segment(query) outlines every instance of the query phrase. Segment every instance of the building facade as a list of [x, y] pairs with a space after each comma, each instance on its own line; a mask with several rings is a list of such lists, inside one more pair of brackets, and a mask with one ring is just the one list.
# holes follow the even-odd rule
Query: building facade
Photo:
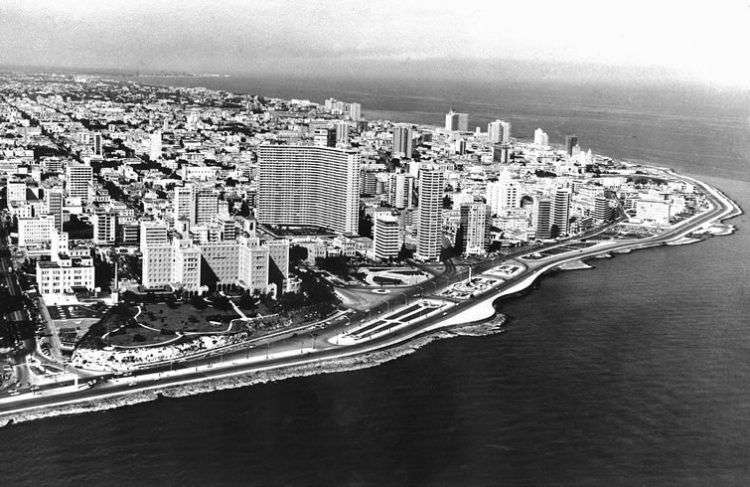
[[340, 233], [356, 234], [358, 227], [359, 203], [359, 177], [360, 155], [355, 151], [326, 147], [283, 145], [261, 145], [259, 150], [258, 197], [257, 220], [263, 224], [289, 226], [312, 226], [324, 228]]
[[421, 170], [419, 181], [419, 201], [418, 212], [419, 220], [417, 230], [417, 249], [415, 257], [426, 261], [439, 259], [442, 247], [442, 205], [444, 185], [444, 174], [442, 170], [434, 168]]

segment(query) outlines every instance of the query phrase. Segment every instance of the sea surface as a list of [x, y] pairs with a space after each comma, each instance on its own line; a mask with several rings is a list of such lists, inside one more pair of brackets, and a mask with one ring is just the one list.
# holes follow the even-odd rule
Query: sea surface
[[[593, 270], [561, 272], [544, 277], [531, 292], [504, 302], [501, 310], [513, 318], [505, 333], [481, 337], [462, 337], [434, 342], [409, 355], [369, 369], [307, 377], [72, 416], [51, 418], [0, 428], [0, 485], [322, 485], [459, 485], [748, 485], [750, 474], [750, 217], [743, 215], [730, 221], [739, 228], [735, 234], [685, 246], [661, 247], [592, 262]], [[495, 86], [490, 83], [466, 86], [337, 81], [327, 84], [290, 80], [140, 78], [144, 81], [201, 85], [280, 97], [306, 97], [320, 102], [329, 96], [363, 103], [366, 116], [438, 124], [449, 106], [470, 112], [470, 126], [499, 117], [511, 121], [518, 137], [542, 126], [556, 142], [567, 132], [576, 132], [584, 148], [619, 157], [649, 160], [699, 177], [719, 187], [743, 207], [750, 206], [750, 108], [747, 97], [696, 89], [553, 85]]]

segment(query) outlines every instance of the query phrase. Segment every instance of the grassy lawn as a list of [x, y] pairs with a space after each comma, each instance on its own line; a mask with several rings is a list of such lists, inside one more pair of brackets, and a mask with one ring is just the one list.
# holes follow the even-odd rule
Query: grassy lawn
[[241, 317], [231, 308], [224, 310], [219, 310], [210, 305], [205, 307], [197, 307], [189, 303], [171, 305], [164, 303], [146, 304], [142, 306], [142, 313], [137, 317], [137, 321], [145, 326], [161, 330], [164, 329], [176, 332], [213, 333], [225, 331], [231, 320]]
[[[175, 339], [182, 335], [197, 333], [215, 334], [227, 331], [230, 321], [240, 317], [233, 309], [218, 309], [206, 302], [197, 305], [190, 303], [152, 303], [140, 305], [142, 313], [138, 314], [138, 305], [132, 305], [121, 307], [103, 319], [101, 328], [104, 344], [118, 346], [143, 346], [161, 344]], [[244, 327], [240, 324], [236, 329], [232, 328], [230, 332], [241, 331]]]

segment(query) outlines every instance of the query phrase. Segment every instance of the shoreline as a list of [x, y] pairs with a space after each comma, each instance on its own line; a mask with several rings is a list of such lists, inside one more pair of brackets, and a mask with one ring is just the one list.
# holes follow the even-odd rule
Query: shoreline
[[[132, 378], [130, 383], [118, 382], [110, 387], [120, 390], [92, 389], [64, 391], [78, 397], [57, 399], [52, 395], [37, 398], [40, 404], [34, 404], [36, 399], [27, 397], [2, 401], [10, 404], [5, 412], [0, 404], [0, 424], [6, 425], [54, 416], [101, 410], [152, 401], [164, 397], [180, 397], [298, 377], [328, 373], [358, 370], [375, 366], [413, 352], [437, 339], [459, 336], [478, 336], [500, 332], [502, 328], [488, 332], [471, 332], [496, 314], [497, 304], [500, 300], [527, 292], [541, 276], [567, 265], [576, 268], [587, 259], [614, 255], [657, 246], [694, 243], [709, 237], [727, 235], [734, 231], [734, 226], [721, 222], [744, 213], [742, 208], [717, 188], [691, 177], [680, 175], [667, 168], [658, 168], [677, 178], [690, 181], [701, 187], [711, 201], [712, 207], [681, 222], [661, 234], [633, 241], [603, 241], [591, 247], [542, 258], [523, 273], [529, 273], [503, 290], [492, 290], [465, 308], [435, 323], [414, 323], [414, 329], [409, 328], [396, 333], [386, 333], [384, 340], [374, 340], [336, 349], [300, 350], [299, 354], [289, 354], [271, 359], [250, 361], [220, 361], [196, 378], [172, 378], [162, 382], [144, 377]], [[182, 369], [185, 375], [198, 375], [198, 368], [187, 367]], [[25, 400], [33, 404], [14, 408], [12, 403]], [[685, 240], [687, 235], [700, 232], [702, 238]], [[135, 381], [154, 380], [152, 385], [135, 385]], [[722, 232], [710, 232], [718, 226], [727, 230]], [[224, 372], [214, 369], [231, 369]]]

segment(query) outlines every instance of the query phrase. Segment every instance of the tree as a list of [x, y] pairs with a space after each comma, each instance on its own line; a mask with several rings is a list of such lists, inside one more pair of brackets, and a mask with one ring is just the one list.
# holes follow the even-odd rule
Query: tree
[[241, 296], [238, 301], [238, 305], [241, 309], [253, 311], [257, 308], [256, 298], [251, 295], [247, 290]]
[[316, 265], [322, 269], [324, 269], [344, 279], [348, 278], [349, 272], [348, 265], [348, 261], [346, 257], [342, 255], [326, 257], [316, 259]]
[[249, 217], [251, 212], [250, 204], [246, 201], [248, 200], [243, 200], [240, 209], [237, 213], [238, 216]]
[[499, 241], [495, 240], [490, 243], [488, 250], [489, 252], [493, 252], [500, 251], [502, 248], [502, 243]]
[[407, 247], [404, 243], [402, 246], [397, 256], [397, 260], [404, 261], [413, 257], [415, 250]]
[[373, 221], [371, 216], [364, 213], [363, 208], [360, 208], [359, 223], [358, 233], [360, 236], [372, 238], [373, 236]]
[[216, 309], [223, 310], [228, 310], [231, 306], [229, 300], [226, 296], [218, 294], [213, 299], [213, 304]]
[[299, 263], [308, 258], [308, 249], [304, 247], [296, 245], [291, 245], [289, 252], [289, 260], [291, 265], [296, 267]]
[[444, 195], [444, 196], [442, 204], [443, 209], [452, 209], [452, 205], [453, 203], [452, 199], [450, 195]]

